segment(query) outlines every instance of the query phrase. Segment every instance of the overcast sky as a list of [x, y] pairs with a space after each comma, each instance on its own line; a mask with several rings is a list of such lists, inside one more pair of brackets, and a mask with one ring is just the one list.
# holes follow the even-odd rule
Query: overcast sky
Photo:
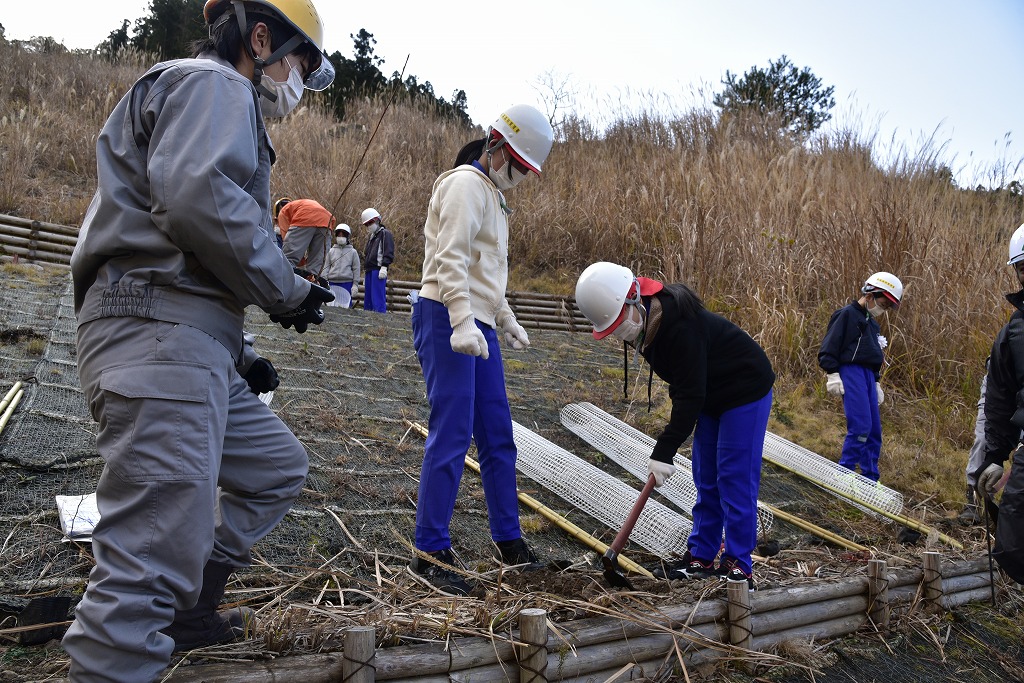
[[[835, 90], [834, 123], [878, 134], [880, 156], [891, 152], [889, 140], [915, 155], [929, 139], [964, 184], [987, 183], [993, 167], [1015, 167], [1024, 156], [1024, 88], [1020, 82], [1024, 57], [1024, 0], [864, 0], [855, 3], [820, 0], [702, 0], [523, 0], [513, 3], [448, 0], [430, 3], [388, 0], [349, 2], [320, 0], [317, 4], [326, 27], [326, 50], [352, 56], [351, 35], [364, 28], [375, 36], [385, 75], [401, 69], [408, 55], [407, 73], [432, 84], [436, 94], [450, 100], [454, 90], [466, 90], [472, 120], [485, 126], [506, 106], [522, 101], [545, 109], [538, 85], [548, 79], [566, 80], [582, 115], [599, 124], [610, 112], [642, 109], [684, 112], [720, 86], [727, 70], [739, 74], [786, 54], [797, 67], [807, 67]], [[35, 3], [6, 1], [0, 12], [8, 40], [50, 35], [70, 47], [94, 47], [125, 19], [134, 20], [148, 13], [149, 0], [102, 0], [97, 4], [74, 0], [47, 0], [43, 13]], [[1008, 177], [1024, 180], [1024, 167]]]

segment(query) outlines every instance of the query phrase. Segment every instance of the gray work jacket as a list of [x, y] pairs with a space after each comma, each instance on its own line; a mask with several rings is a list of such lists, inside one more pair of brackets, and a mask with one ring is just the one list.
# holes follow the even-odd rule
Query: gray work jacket
[[274, 153], [263, 121], [256, 91], [250, 80], [212, 53], [199, 58], [169, 61], [152, 67], [117, 104], [97, 139], [98, 188], [88, 210], [71, 260], [78, 325], [103, 317], [132, 316], [195, 326], [217, 339], [235, 356], [239, 356], [245, 306], [255, 305], [271, 313], [284, 313], [298, 306], [309, 292], [309, 282], [294, 274], [274, 239], [270, 209], [269, 177]]

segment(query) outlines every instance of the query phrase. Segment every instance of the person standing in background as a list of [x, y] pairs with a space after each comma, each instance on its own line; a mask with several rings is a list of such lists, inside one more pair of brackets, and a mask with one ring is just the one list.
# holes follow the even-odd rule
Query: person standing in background
[[388, 270], [394, 259], [395, 245], [392, 232], [383, 225], [381, 214], [373, 207], [363, 210], [361, 217], [362, 223], [369, 231], [368, 241], [365, 247], [363, 266], [365, 270], [364, 287], [364, 310], [387, 313], [386, 286]]
[[328, 281], [332, 292], [337, 299], [329, 305], [352, 308], [352, 299], [357, 292], [357, 280], [360, 273], [360, 259], [357, 251], [351, 243], [351, 228], [346, 224], [340, 224], [335, 230], [335, 243], [328, 253], [324, 276]]
[[884, 393], [880, 384], [880, 373], [884, 358], [883, 350], [887, 344], [876, 318], [900, 305], [904, 289], [901, 280], [891, 273], [882, 271], [871, 275], [861, 288], [861, 298], [832, 313], [818, 355], [819, 366], [827, 373], [826, 390], [830, 393], [842, 397], [847, 429], [839, 464], [855, 472], [859, 465], [862, 476], [875, 481], [879, 480], [878, 462], [882, 443], [882, 434], [879, 407], [884, 401]]

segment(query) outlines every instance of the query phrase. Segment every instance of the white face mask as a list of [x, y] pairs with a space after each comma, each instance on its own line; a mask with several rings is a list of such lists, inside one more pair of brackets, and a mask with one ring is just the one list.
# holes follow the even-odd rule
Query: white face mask
[[348, 244], [348, 238], [341, 236], [340, 236], [336, 238], [336, 244], [340, 246], [343, 246]]
[[263, 95], [260, 99], [260, 105], [264, 117], [283, 117], [293, 111], [301, 99], [304, 89], [302, 75], [297, 67], [292, 66], [287, 56], [284, 59], [286, 65], [291, 67], [287, 80], [282, 83], [274, 80], [267, 73], [263, 73], [261, 80], [261, 85], [277, 97], [276, 101], [271, 101]]
[[510, 159], [506, 157], [505, 161], [500, 170], [495, 170], [492, 165], [489, 169], [488, 176], [500, 191], [505, 192], [513, 188], [526, 178], [527, 174], [521, 172], [515, 168]]
[[866, 309], [870, 315], [876, 318], [881, 316], [886, 310], [879, 306], [870, 306], [866, 308]]
[[637, 340], [644, 329], [644, 315], [640, 307], [630, 304], [627, 314], [617, 327], [611, 332], [611, 336], [616, 338], [623, 342], [632, 344]]

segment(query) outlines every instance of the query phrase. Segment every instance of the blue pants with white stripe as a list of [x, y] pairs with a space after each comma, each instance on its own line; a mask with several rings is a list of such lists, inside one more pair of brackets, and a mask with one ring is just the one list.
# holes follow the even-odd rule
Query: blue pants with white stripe
[[881, 425], [874, 371], [864, 366], [853, 364], [840, 365], [839, 372], [844, 387], [843, 402], [847, 423], [847, 431], [839, 464], [855, 471], [859, 464], [862, 475], [875, 481], [879, 479], [878, 463], [881, 447]]
[[511, 417], [498, 338], [494, 329], [476, 322], [488, 345], [489, 359], [454, 352], [450, 345], [452, 329], [446, 307], [441, 303], [421, 297], [413, 306], [412, 321], [415, 348], [424, 376], [430, 408], [429, 429], [420, 479], [416, 516], [415, 546], [422, 551], [433, 552], [451, 547], [449, 527], [468, 449], [475, 438], [492, 539], [497, 542], [518, 539], [521, 535], [519, 520], [515, 465], [517, 452], [513, 437]]
[[693, 508], [693, 530], [688, 540], [688, 547], [693, 557], [705, 562], [712, 562], [718, 556], [724, 528], [725, 544], [723, 560], [732, 559], [747, 573], [751, 573], [751, 556], [757, 541], [757, 505], [764, 441], [772, 400], [772, 392], [756, 401], [726, 411], [716, 418], [701, 412], [695, 427], [692, 452], [692, 471], [698, 499]]

